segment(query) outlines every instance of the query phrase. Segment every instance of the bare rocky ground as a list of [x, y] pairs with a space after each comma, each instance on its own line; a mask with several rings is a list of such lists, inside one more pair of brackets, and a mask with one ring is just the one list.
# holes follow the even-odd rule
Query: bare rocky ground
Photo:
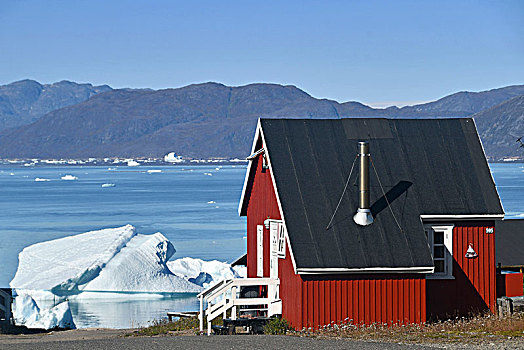
[[260, 335], [212, 336], [203, 336], [187, 335], [187, 333], [171, 333], [170, 335], [149, 337], [129, 335], [132, 330], [98, 329], [80, 329], [76, 330], [29, 334], [0, 334], [0, 349], [34, 349], [38, 350], [57, 349], [114, 349], [118, 348], [133, 349], [193, 349], [197, 350], [206, 349], [355, 349], [362, 350], [385, 349], [433, 349], [437, 348], [458, 349], [524, 349], [524, 339], [520, 338], [493, 342], [480, 340], [476, 343], [450, 343], [406, 344], [402, 342], [390, 342], [359, 341], [345, 338], [332, 338]]

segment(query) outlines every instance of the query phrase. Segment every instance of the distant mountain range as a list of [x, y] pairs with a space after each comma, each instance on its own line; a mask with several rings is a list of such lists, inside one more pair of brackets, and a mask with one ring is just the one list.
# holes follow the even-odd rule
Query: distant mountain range
[[486, 110], [480, 112], [473, 115], [476, 123], [487, 154], [496, 159], [509, 156], [517, 156], [524, 157], [524, 147], [520, 147], [520, 143], [516, 141], [520, 136], [524, 141], [524, 95], [520, 95]]
[[159, 158], [172, 150], [186, 157], [202, 158], [217, 157], [244, 157], [249, 153], [256, 122], [259, 117], [314, 118], [366, 117], [413, 118], [475, 116], [487, 153], [490, 157], [507, 157], [521, 154], [508, 129], [518, 136], [523, 136], [523, 105], [524, 85], [512, 86], [481, 92], [459, 92], [429, 103], [399, 108], [375, 109], [358, 102], [339, 103], [332, 100], [314, 98], [296, 87], [273, 84], [254, 84], [238, 87], [230, 87], [216, 83], [195, 84], [176, 89], [150, 90], [112, 89], [107, 85], [95, 87], [89, 84], [63, 82], [47, 85], [25, 80], [0, 87], [0, 117], [4, 130], [0, 132], [0, 158], [76, 158], [113, 156], [126, 157], [150, 156]]
[[41, 84], [32, 80], [23, 80], [6, 85], [0, 87], [0, 130], [4, 129], [28, 124], [35, 121], [49, 112], [85, 101], [96, 94], [112, 90], [109, 86], [105, 85], [101, 86], [94, 86], [90, 84], [80, 84], [67, 81], [63, 81], [52, 84]]

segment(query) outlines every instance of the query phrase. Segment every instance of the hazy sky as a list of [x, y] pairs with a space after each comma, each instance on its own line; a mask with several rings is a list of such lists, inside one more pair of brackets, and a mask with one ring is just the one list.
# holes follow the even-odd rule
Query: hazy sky
[[340, 101], [356, 100], [377, 106], [383, 104], [406, 104], [436, 99], [459, 90], [477, 91], [514, 84], [524, 84], [524, 1], [271, 1], [208, 1], [54, 0], [0, 0], [0, 85], [26, 78], [48, 83], [65, 79], [96, 84], [108, 84], [114, 87], [149, 87], [154, 88], [179, 87], [192, 83], [215, 81], [230, 85], [242, 85], [254, 82], [270, 82], [295, 85], [316, 97], [328, 98]]

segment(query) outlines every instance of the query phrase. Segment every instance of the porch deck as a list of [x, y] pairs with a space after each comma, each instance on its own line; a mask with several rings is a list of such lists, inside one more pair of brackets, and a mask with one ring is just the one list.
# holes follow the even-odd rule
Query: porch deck
[[[199, 317], [200, 327], [200, 332], [204, 333], [204, 318], [206, 319], [207, 325], [207, 334], [210, 335], [212, 330], [211, 323], [215, 318], [221, 315], [226, 319], [229, 311], [229, 320], [234, 321], [246, 316], [253, 318], [263, 317], [267, 318], [282, 313], [282, 303], [279, 297], [279, 279], [269, 278], [240, 278], [224, 280], [209, 288], [198, 295], [200, 303]], [[204, 302], [207, 302], [207, 309], [204, 310]]]

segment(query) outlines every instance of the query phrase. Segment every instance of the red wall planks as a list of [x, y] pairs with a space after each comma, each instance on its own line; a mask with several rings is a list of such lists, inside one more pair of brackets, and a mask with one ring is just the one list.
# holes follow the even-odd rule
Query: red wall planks
[[[370, 324], [375, 323], [400, 324], [425, 322], [425, 297], [425, 282], [424, 275], [331, 275], [317, 276], [309, 275], [299, 276], [299, 289], [301, 284], [302, 292], [308, 295], [315, 295], [324, 296], [320, 298], [308, 298], [308, 303], [312, 302], [318, 305], [304, 307], [301, 323], [290, 314], [283, 311], [283, 315], [295, 328], [310, 327], [317, 328], [333, 322], [339, 322], [349, 319], [354, 324]], [[340, 284], [343, 292], [339, 294], [326, 291], [336, 284]], [[285, 295], [285, 286], [281, 286], [281, 296]], [[407, 310], [400, 308], [401, 304], [407, 306]], [[420, 298], [411, 298], [417, 294]]]
[[[486, 233], [488, 228], [494, 229], [494, 221], [485, 221], [481, 222], [457, 222], [453, 230], [453, 280], [427, 280], [427, 307], [428, 317], [432, 319], [441, 318], [448, 316], [467, 315], [472, 312], [477, 312], [487, 310], [495, 311], [496, 301], [495, 266], [495, 233]], [[465, 257], [466, 252], [470, 243], [479, 257], [471, 259]]]

